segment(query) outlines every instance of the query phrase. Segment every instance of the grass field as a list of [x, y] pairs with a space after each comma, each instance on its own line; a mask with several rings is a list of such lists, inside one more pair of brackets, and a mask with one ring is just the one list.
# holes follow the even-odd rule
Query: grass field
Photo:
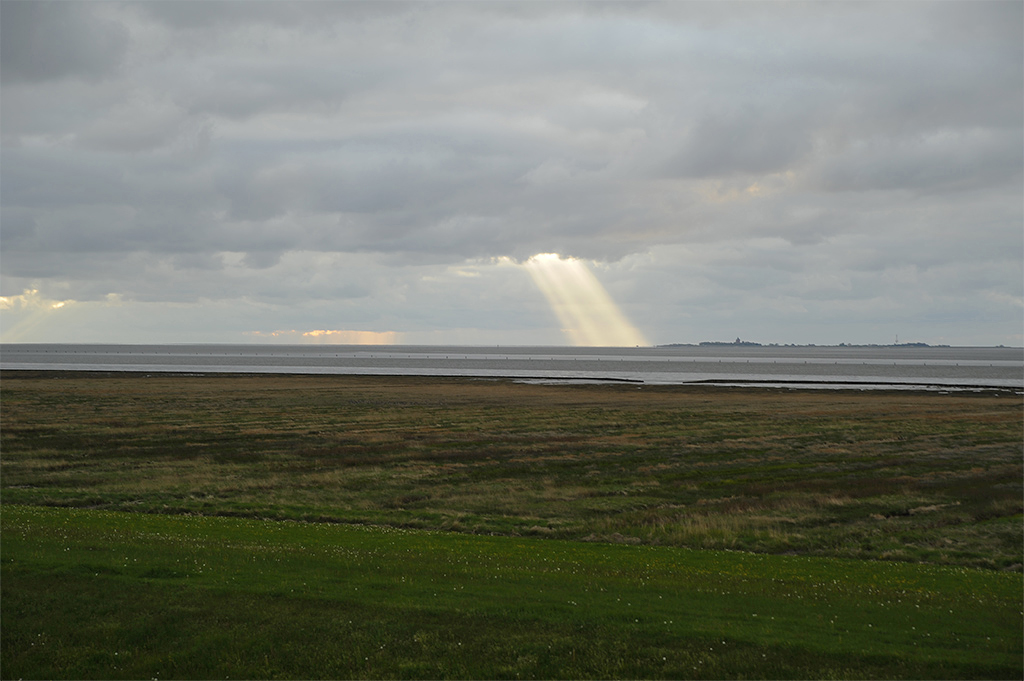
[[7, 372], [2, 376], [2, 674], [4, 678], [339, 677], [1020, 678], [1022, 673], [1022, 405], [1019, 395], [894, 392], [789, 391], [592, 385], [547, 386], [461, 379], [316, 376], [157, 376]]

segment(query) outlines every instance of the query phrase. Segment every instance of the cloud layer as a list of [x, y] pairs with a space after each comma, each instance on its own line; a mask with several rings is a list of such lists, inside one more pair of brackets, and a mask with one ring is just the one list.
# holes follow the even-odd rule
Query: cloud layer
[[889, 342], [894, 334], [929, 342], [1021, 344], [1024, 146], [1022, 5], [1018, 2], [864, 3], [404, 3], [262, 2], [41, 3], [13, 0], [0, 3], [1, 295], [79, 301], [80, 317], [54, 315], [19, 339], [10, 333], [23, 320], [13, 304], [3, 311], [3, 340], [244, 340], [281, 329], [396, 333], [413, 342], [563, 342], [558, 321], [520, 263], [540, 252], [587, 259], [615, 301], [653, 343], [741, 336], [780, 342]]

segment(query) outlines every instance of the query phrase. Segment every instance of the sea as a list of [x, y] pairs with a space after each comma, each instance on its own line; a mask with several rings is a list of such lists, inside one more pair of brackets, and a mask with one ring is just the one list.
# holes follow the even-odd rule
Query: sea
[[124, 372], [327, 374], [393, 375], [504, 378], [527, 382], [612, 382], [660, 385], [695, 384], [699, 385], [837, 389], [904, 389], [950, 391], [1005, 390], [1019, 393], [1024, 391], [1024, 347], [942, 347], [914, 345], [872, 346], [778, 346], [723, 344], [617, 348], [596, 347], [468, 346], [197, 344], [139, 345], [95, 344], [0, 344], [0, 369]]

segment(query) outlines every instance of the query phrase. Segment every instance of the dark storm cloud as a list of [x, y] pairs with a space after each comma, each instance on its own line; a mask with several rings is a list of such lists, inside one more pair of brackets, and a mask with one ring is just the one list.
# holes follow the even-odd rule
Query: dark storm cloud
[[96, 14], [88, 3], [59, 1], [45, 2], [30, 0], [4, 0], [0, 5], [0, 78], [1, 82], [42, 81], [76, 77], [94, 80], [114, 75], [119, 66], [128, 45], [128, 33], [117, 22], [105, 20]]
[[747, 109], [706, 116], [696, 122], [685, 143], [684, 147], [670, 164], [669, 170], [684, 176], [697, 177], [715, 177], [738, 173], [751, 174], [779, 172], [791, 167], [802, 159], [813, 147], [809, 122], [791, 114], [781, 118], [769, 112]]
[[1020, 130], [935, 131], [932, 135], [897, 138], [887, 137], [863, 140], [850, 146], [841, 157], [826, 162], [816, 169], [814, 182], [821, 188], [832, 191], [906, 190], [939, 192], [981, 188], [1003, 184], [1020, 185], [1024, 163], [1024, 136]]

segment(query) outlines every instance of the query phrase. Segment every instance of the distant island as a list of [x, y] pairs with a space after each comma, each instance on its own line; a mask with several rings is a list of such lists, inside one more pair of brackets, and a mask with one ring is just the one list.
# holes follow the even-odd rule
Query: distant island
[[[839, 347], [876, 348], [880, 347], [895, 348], [923, 348], [928, 347], [945, 348], [952, 347], [948, 345], [932, 345], [921, 342], [882, 344], [858, 344], [840, 343], [836, 345], [796, 344], [782, 344], [774, 343], [764, 344], [756, 342], [743, 340], [738, 337], [733, 341], [702, 341], [696, 345], [701, 347], [714, 346], [737, 347]], [[684, 343], [672, 343], [655, 346], [659, 347], [694, 347], [694, 344]]]
[[737, 337], [735, 341], [731, 342], [719, 341], [704, 341], [699, 343], [700, 346], [751, 346], [762, 347], [761, 343], [749, 341], [744, 341]]

